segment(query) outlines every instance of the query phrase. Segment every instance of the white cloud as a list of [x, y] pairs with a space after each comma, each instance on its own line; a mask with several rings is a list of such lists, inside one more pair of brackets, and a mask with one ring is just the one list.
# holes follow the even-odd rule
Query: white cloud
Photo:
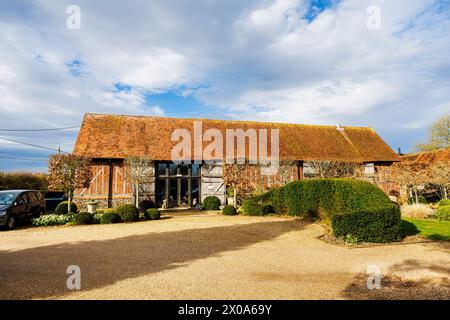
[[[165, 115], [164, 105], [148, 106], [145, 94], [175, 90], [196, 98], [209, 107], [215, 107], [214, 114], [242, 118], [296, 122], [371, 125], [381, 132], [390, 132], [393, 144], [402, 144], [404, 149], [419, 139], [410, 132], [408, 137], [402, 136], [404, 128], [422, 128], [439, 113], [447, 110], [450, 99], [450, 60], [447, 55], [450, 50], [450, 5], [440, 5], [443, 1], [423, 0], [407, 1], [343, 0], [335, 8], [322, 12], [310, 23], [304, 19], [308, 5], [306, 0], [192, 1], [120, 1], [78, 1], [82, 16], [81, 30], [67, 30], [66, 25], [66, 8], [71, 1], [8, 2], [0, 4], [0, 126], [7, 127], [14, 122], [30, 128], [79, 124], [83, 112], [100, 112]], [[366, 7], [374, 4], [381, 8], [381, 30], [368, 30], [366, 26]], [[74, 132], [67, 143], [66, 135], [59, 139], [69, 150], [74, 141]], [[80, 61], [74, 73], [67, 65], [74, 61]], [[52, 138], [43, 137], [42, 143], [53, 144]], [[130, 87], [126, 90], [117, 90], [116, 84]]]

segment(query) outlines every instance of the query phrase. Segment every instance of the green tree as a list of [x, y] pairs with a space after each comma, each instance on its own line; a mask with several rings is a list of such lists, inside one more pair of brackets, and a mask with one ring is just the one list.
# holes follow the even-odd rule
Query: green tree
[[438, 119], [433, 122], [428, 130], [429, 132], [428, 142], [424, 143], [418, 143], [415, 147], [416, 150], [420, 152], [425, 151], [430, 151], [438, 149], [446, 148], [450, 148], [450, 113], [446, 113]]

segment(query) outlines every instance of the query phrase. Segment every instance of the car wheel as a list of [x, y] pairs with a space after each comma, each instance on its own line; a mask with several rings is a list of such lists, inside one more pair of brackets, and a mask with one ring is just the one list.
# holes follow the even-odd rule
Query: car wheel
[[10, 216], [7, 221], [7, 226], [9, 230], [10, 228], [10, 230], [15, 228], [16, 222], [16, 220], [14, 216]]

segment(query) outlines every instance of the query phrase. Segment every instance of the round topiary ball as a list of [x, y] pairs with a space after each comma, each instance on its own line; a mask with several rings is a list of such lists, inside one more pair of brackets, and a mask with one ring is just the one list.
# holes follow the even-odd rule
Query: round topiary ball
[[84, 225], [91, 224], [93, 220], [93, 216], [91, 213], [85, 212], [81, 212], [77, 214], [74, 216], [76, 224], [80, 225]]
[[153, 201], [151, 200], [142, 200], [139, 204], [139, 212], [144, 213], [149, 209], [154, 208], [155, 208], [155, 205]]
[[138, 221], [139, 219], [139, 210], [134, 206], [129, 204], [125, 204], [116, 208], [116, 213], [119, 215], [122, 222], [129, 222]]
[[116, 213], [108, 212], [109, 213], [104, 213], [100, 218], [100, 223], [103, 224], [108, 224], [117, 223], [121, 222], [120, 216], [117, 214]]
[[[63, 215], [68, 213], [68, 201], [64, 201], [60, 203], [59, 203], [55, 210], [55, 214]], [[78, 208], [76, 204], [73, 202], [71, 202], [71, 208], [70, 212], [72, 213], [76, 213], [78, 212]]]
[[153, 208], [146, 210], [146, 214], [148, 218], [148, 219], [152, 220], [156, 220], [160, 219], [160, 211], [154, 208]]
[[202, 207], [205, 210], [219, 210], [221, 204], [220, 199], [215, 196], [208, 196], [203, 200]]
[[236, 215], [237, 215], [237, 212], [234, 206], [228, 205], [226, 205], [222, 210], [222, 214], [227, 215], [231, 215], [229, 216]]

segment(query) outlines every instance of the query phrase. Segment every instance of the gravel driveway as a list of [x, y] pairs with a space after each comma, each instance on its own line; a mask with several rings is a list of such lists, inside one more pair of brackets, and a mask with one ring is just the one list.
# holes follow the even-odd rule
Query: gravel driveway
[[[0, 232], [0, 299], [7, 299], [272, 299], [308, 299], [425, 298], [450, 299], [450, 244], [446, 242], [400, 245], [392, 245], [350, 249], [327, 243], [316, 238], [325, 232], [320, 225], [305, 223], [291, 218], [269, 217], [233, 217], [214, 215], [169, 216], [162, 220], [127, 224], [30, 228]], [[66, 286], [68, 265], [78, 265], [81, 270], [81, 290], [71, 292]], [[381, 289], [367, 290], [367, 269], [370, 265], [381, 269]]]

